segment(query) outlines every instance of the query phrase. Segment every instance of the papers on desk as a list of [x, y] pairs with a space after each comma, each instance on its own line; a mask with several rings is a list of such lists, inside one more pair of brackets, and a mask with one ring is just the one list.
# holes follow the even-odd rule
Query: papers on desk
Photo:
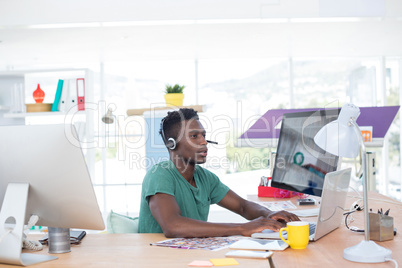
[[311, 209], [307, 209], [301, 210], [289, 211], [292, 213], [298, 216], [299, 217], [311, 217], [318, 216], [319, 212], [319, 208], [313, 208]]
[[267, 208], [272, 211], [275, 211], [286, 210], [298, 216], [299, 217], [311, 217], [318, 216], [319, 212], [319, 207], [310, 209], [297, 209], [297, 208], [292, 202], [288, 200], [289, 201], [282, 201], [262, 202], [256, 202], [259, 204]]
[[276, 240], [256, 239], [250, 238], [248, 239], [243, 239], [236, 242], [229, 246], [230, 249], [251, 250], [264, 250], [262, 251], [271, 250], [282, 250], [286, 249], [289, 245], [281, 240]]
[[213, 263], [209, 261], [197, 260], [195, 260], [188, 264], [188, 266], [201, 267], [212, 267], [213, 265]]
[[259, 202], [257, 203], [267, 208], [272, 211], [276, 211], [292, 209], [297, 209], [297, 207], [290, 201], [274, 201], [270, 202]]
[[231, 250], [224, 255], [227, 257], [232, 257], [247, 258], [251, 258], [266, 259], [272, 256], [273, 252], [263, 251], [242, 250], [241, 250]]

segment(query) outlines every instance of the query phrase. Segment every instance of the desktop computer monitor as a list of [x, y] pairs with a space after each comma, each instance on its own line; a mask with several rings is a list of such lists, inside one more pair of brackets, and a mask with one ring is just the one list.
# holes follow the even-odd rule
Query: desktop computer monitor
[[84, 157], [75, 128], [71, 125], [21, 125], [17, 126], [0, 126], [0, 234], [4, 233], [8, 222], [15, 225], [13, 232], [4, 237], [0, 244], [0, 263], [3, 257], [1, 251], [8, 250], [13, 243], [17, 244], [23, 225], [27, 223], [31, 215], [37, 215], [40, 219], [35, 225], [59, 228], [76, 228], [83, 229], [104, 230], [104, 224]]
[[316, 145], [313, 139], [317, 132], [324, 126], [330, 122], [337, 119], [341, 109], [328, 109], [308, 112], [292, 113], [284, 114], [281, 127], [272, 178], [271, 186], [278, 188], [316, 196], [321, 196], [324, 183], [325, 174], [337, 170], [339, 158], [323, 150]]

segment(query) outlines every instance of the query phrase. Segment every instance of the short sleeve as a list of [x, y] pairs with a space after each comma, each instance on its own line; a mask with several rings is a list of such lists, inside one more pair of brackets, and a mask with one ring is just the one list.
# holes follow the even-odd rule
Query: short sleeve
[[144, 179], [143, 184], [143, 195], [148, 203], [149, 198], [157, 193], [163, 193], [168, 194], [174, 196], [175, 194], [175, 185], [173, 182], [173, 177], [170, 170], [160, 165], [155, 165], [152, 169], [148, 171]]

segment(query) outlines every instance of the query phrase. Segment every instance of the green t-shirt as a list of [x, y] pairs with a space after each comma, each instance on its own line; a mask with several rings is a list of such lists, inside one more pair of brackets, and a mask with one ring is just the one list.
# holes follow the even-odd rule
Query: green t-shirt
[[149, 198], [157, 193], [162, 193], [174, 196], [181, 211], [182, 216], [203, 221], [207, 221], [209, 212], [210, 204], [215, 204], [221, 201], [230, 189], [227, 186], [220, 182], [219, 178], [211, 172], [197, 165], [195, 166], [194, 179], [197, 187], [192, 186], [187, 180], [183, 178], [176, 168], [173, 163], [169, 160], [157, 164], [148, 171], [145, 177], [142, 185], [141, 204], [139, 218], [139, 233], [162, 233], [162, 229], [152, 215], [149, 206]]

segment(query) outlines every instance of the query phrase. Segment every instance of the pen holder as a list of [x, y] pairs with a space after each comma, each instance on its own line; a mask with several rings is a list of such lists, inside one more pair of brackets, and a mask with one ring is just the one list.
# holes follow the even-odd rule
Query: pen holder
[[260, 185], [258, 187], [258, 197], [281, 197], [279, 191], [287, 191], [276, 188], [270, 186], [272, 177], [266, 177], [262, 176], [261, 179]]
[[393, 218], [389, 216], [377, 213], [369, 213], [369, 230], [370, 240], [381, 241], [385, 241], [394, 239], [394, 231]]
[[70, 240], [70, 229], [68, 228], [58, 228], [48, 227], [48, 237], [49, 253], [66, 253], [71, 251]]
[[258, 186], [258, 197], [265, 197], [284, 198], [290, 198], [297, 195], [302, 196], [295, 192], [291, 191], [285, 190], [278, 188], [267, 186]]
[[277, 189], [277, 188], [265, 186], [258, 186], [258, 197], [275, 197], [275, 193]]

